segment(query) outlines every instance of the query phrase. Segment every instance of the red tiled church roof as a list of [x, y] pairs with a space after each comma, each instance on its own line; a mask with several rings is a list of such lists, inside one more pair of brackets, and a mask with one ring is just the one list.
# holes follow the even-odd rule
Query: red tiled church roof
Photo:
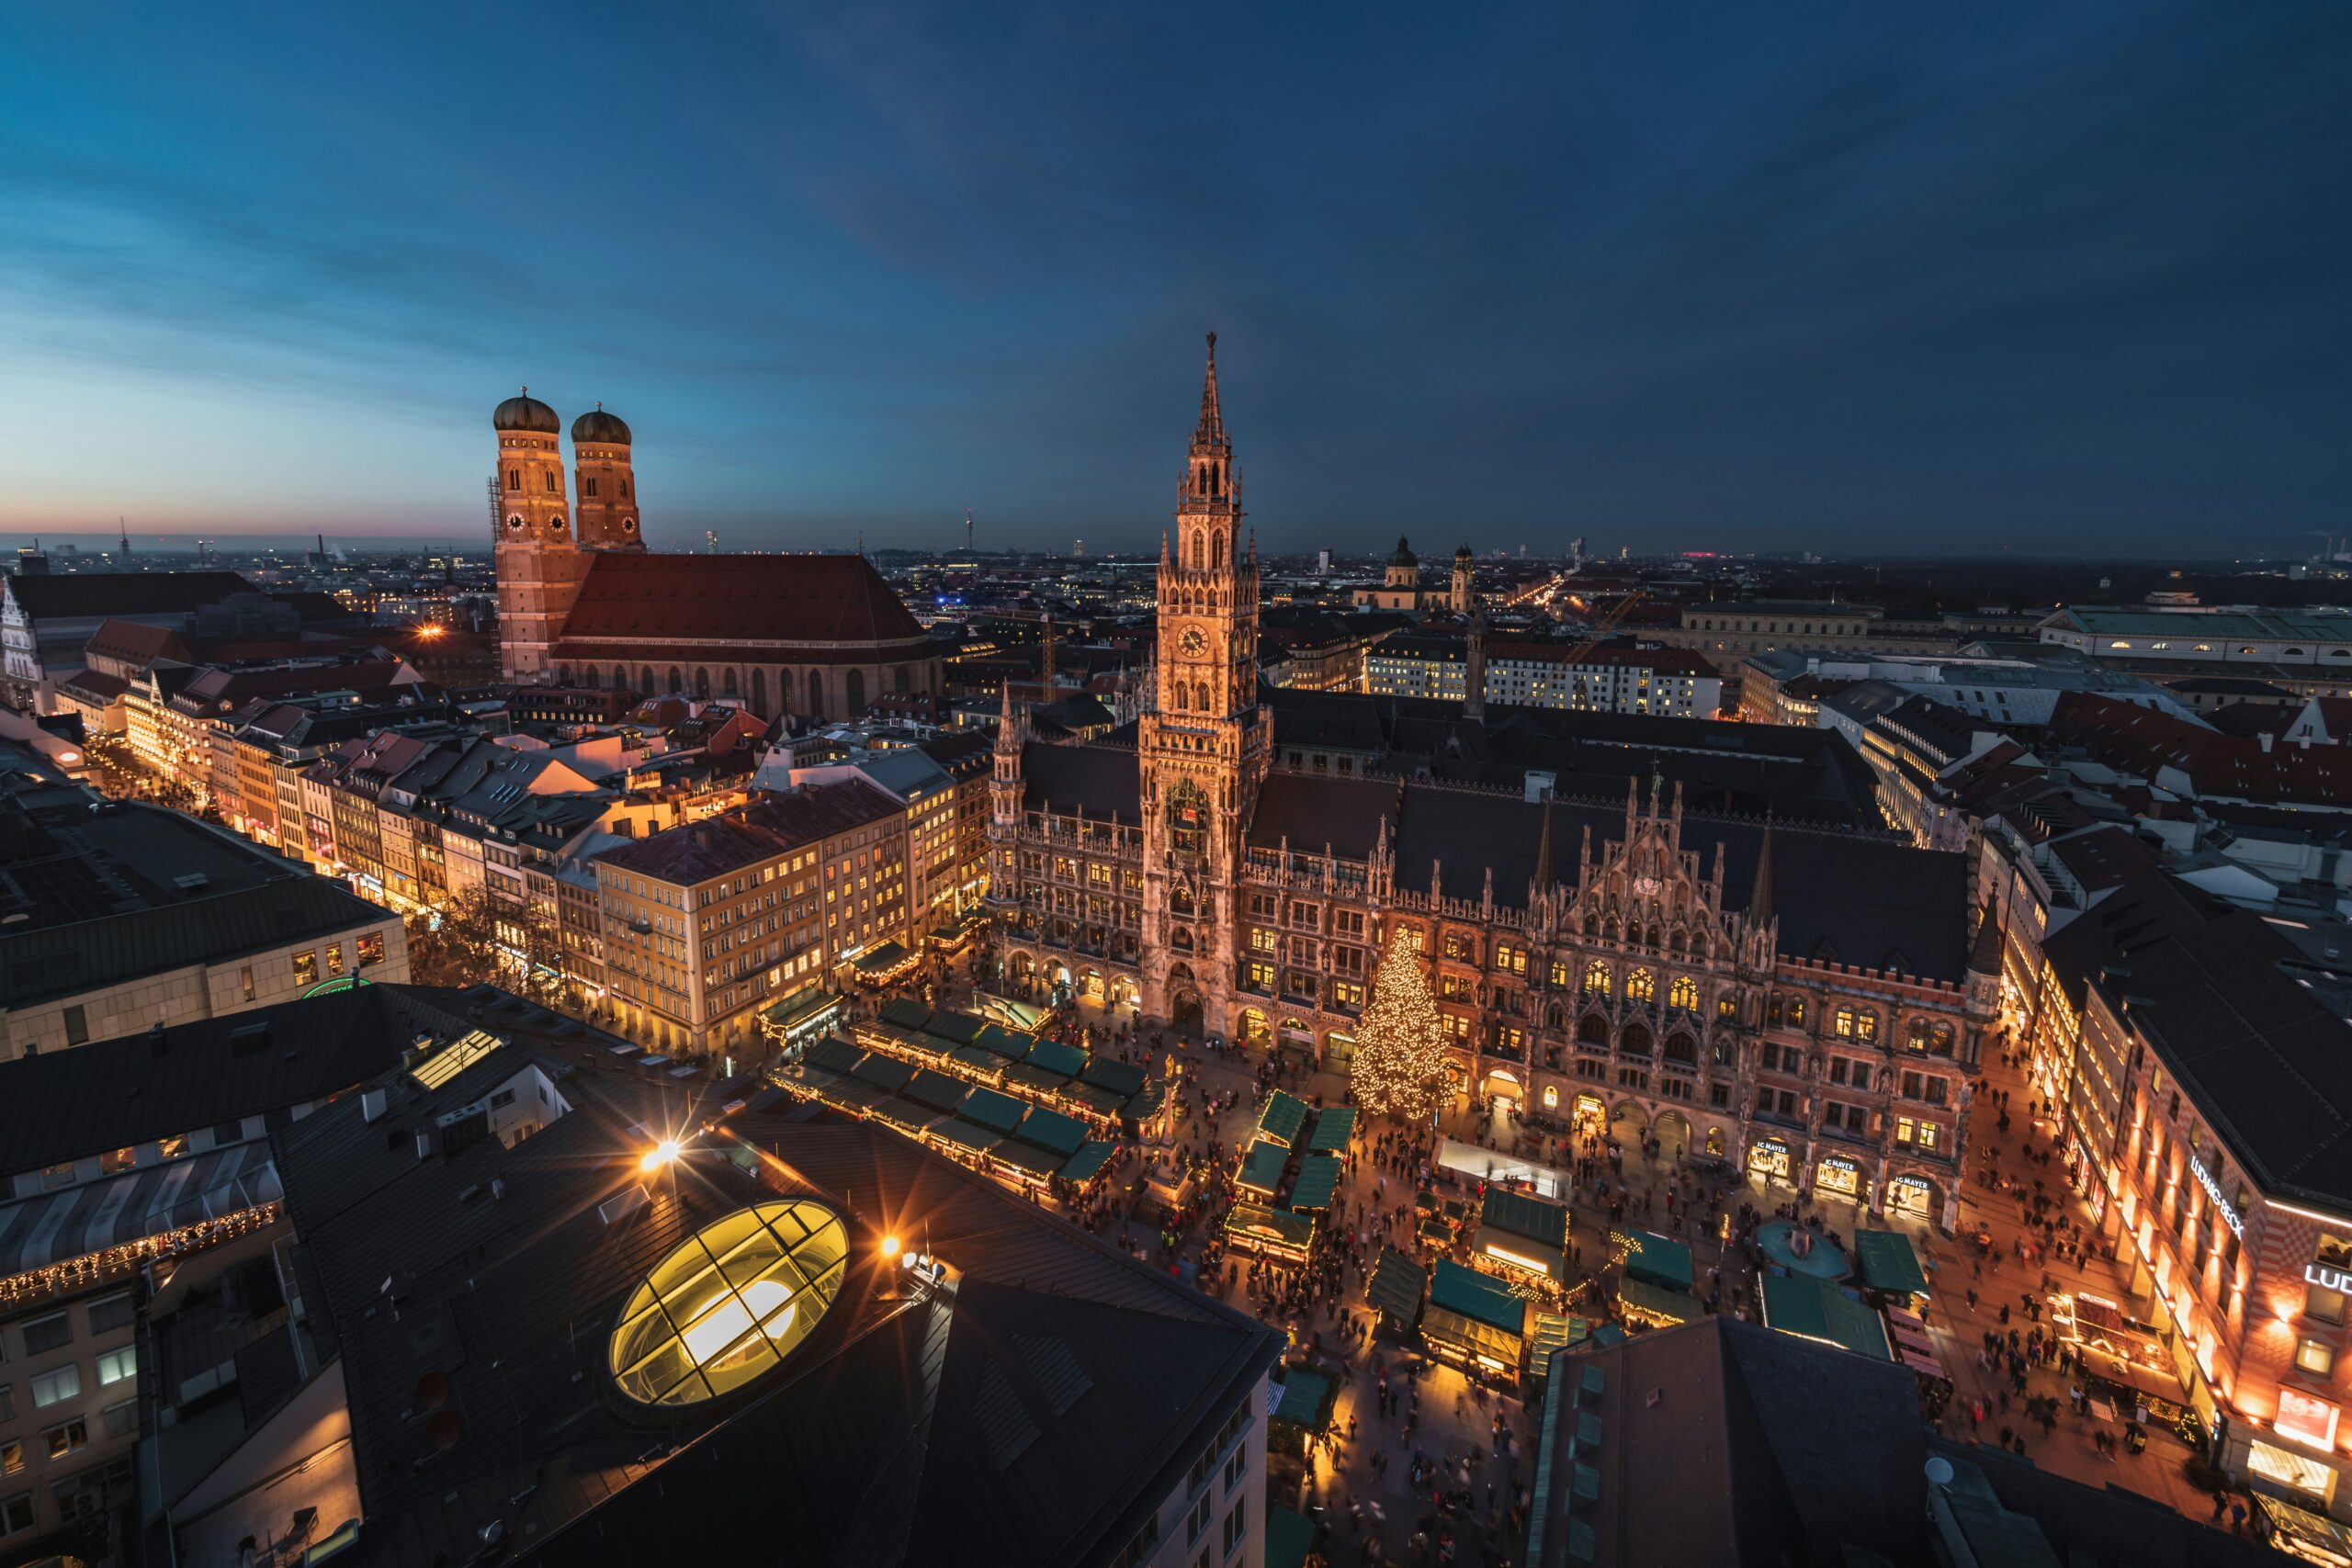
[[572, 655], [603, 651], [585, 645], [626, 646], [645, 639], [733, 646], [740, 660], [743, 644], [928, 644], [927, 634], [866, 558], [854, 555], [708, 555], [602, 553], [592, 563], [563, 630], [562, 651]]

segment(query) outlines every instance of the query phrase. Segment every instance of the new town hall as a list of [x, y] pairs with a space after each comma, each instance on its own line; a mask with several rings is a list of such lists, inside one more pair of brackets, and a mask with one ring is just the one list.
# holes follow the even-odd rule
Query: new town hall
[[[1654, 1131], [1669, 1148], [1715, 1156], [1806, 1191], [1953, 1223], [1973, 1066], [1996, 1013], [1998, 931], [1971, 932], [1963, 857], [1917, 851], [1848, 825], [1823, 828], [1745, 810], [1747, 774], [1702, 756], [1693, 721], [1645, 720], [1658, 739], [1619, 739], [1594, 763], [1594, 736], [1564, 733], [1579, 716], [1262, 689], [1258, 679], [1259, 572], [1218, 391], [1212, 337], [1202, 405], [1158, 570], [1157, 652], [1140, 721], [1088, 744], [1047, 741], [1008, 700], [991, 786], [990, 893], [1008, 972], [1135, 1005], [1146, 1021], [1185, 1023], [1291, 1051], [1344, 1073], [1374, 969], [1390, 942], [1417, 939], [1454, 1041], [1456, 1087], [1631, 1139]], [[1686, 784], [1707, 794], [1731, 810], [1685, 809]], [[1758, 763], [1754, 779], [1783, 777], [1786, 765]]]

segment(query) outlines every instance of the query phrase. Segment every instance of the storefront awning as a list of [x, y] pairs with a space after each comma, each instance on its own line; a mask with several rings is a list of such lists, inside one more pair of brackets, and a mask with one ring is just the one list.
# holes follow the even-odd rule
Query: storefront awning
[[1673, 1290], [1690, 1292], [1693, 1282], [1692, 1250], [1688, 1245], [1648, 1231], [1635, 1230], [1612, 1234], [1613, 1237], [1623, 1237], [1626, 1246], [1625, 1274], [1628, 1279], [1637, 1279]]
[[1253, 1146], [1245, 1159], [1237, 1179], [1237, 1186], [1246, 1190], [1257, 1191], [1271, 1195], [1278, 1185], [1288, 1158], [1288, 1149], [1277, 1143], [1262, 1141]]
[[1546, 1245], [1489, 1224], [1480, 1225], [1475, 1244], [1478, 1252], [1504, 1266], [1537, 1271], [1556, 1280], [1565, 1277], [1565, 1254], [1561, 1247]]
[[1828, 1282], [1806, 1275], [1767, 1276], [1761, 1281], [1760, 1292], [1764, 1321], [1767, 1327], [1841, 1347], [1875, 1360], [1894, 1359], [1883, 1322], [1878, 1314]]
[[1302, 1160], [1300, 1170], [1293, 1188], [1289, 1207], [1295, 1211], [1317, 1212], [1327, 1210], [1332, 1202], [1340, 1174], [1340, 1161], [1329, 1155], [1307, 1155]]
[[1853, 1234], [1854, 1252], [1862, 1283], [1871, 1288], [1894, 1294], [1910, 1295], [1925, 1293], [1929, 1288], [1909, 1237], [1896, 1231], [1858, 1230]]
[[1366, 1290], [1366, 1298], [1370, 1305], [1393, 1319], [1408, 1326], [1419, 1318], [1427, 1275], [1425, 1269], [1404, 1254], [1392, 1247], [1384, 1247]]
[[1306, 1146], [1312, 1151], [1344, 1155], [1348, 1147], [1356, 1123], [1357, 1112], [1352, 1107], [1331, 1107], [1317, 1111], [1313, 1134]]
[[2336, 1568], [2352, 1563], [2352, 1532], [2323, 1516], [2262, 1492], [2251, 1493], [2256, 1506], [2269, 1528], [2270, 1544], [2288, 1555]]
[[1569, 1213], [1566, 1205], [1498, 1187], [1490, 1187], [1484, 1195], [1481, 1213], [1482, 1226], [1531, 1243], [1536, 1249], [1555, 1254], [1565, 1249], [1569, 1225]]

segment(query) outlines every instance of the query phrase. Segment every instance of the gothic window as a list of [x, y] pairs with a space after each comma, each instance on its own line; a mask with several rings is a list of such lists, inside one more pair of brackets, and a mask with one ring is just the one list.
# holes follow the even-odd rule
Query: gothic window
[[506, 488], [511, 491], [517, 491], [521, 490], [522, 484], [519, 468], [509, 468], [507, 476], [507, 483]]
[[594, 477], [583, 477], [582, 489], [583, 499], [591, 499], [597, 496], [597, 479]]
[[543, 470], [544, 490], [551, 494], [557, 492], [559, 488], [558, 473], [552, 468]]
[[1654, 1037], [1646, 1028], [1638, 1023], [1628, 1025], [1621, 1037], [1620, 1049], [1624, 1055], [1646, 1057], [1652, 1054], [1655, 1042]]
[[723, 670], [721, 691], [723, 695], [739, 697], [741, 690], [739, 673], [736, 669], [730, 667]]
[[1698, 993], [1695, 982], [1690, 976], [1675, 977], [1669, 987], [1668, 1007], [1682, 1011], [1696, 1012], [1698, 1005]]
[[1174, 708], [1179, 713], [1189, 711], [1189, 688], [1183, 682], [1176, 682], [1173, 688]]
[[558, 666], [558, 680], [560, 685], [571, 685], [572, 678], [571, 667], [567, 664]]
[[1192, 570], [1198, 570], [1203, 569], [1204, 561], [1204, 553], [1202, 536], [1196, 531], [1190, 537], [1188, 553]]
[[1226, 544], [1222, 533], [1213, 536], [1211, 545], [1211, 565], [1221, 570], [1226, 563]]
[[903, 665], [899, 665], [894, 671], [894, 689], [899, 695], [909, 695], [911, 692], [911, 672], [910, 667]]
[[1955, 1032], [1951, 1023], [1939, 1021], [1933, 1025], [1930, 1031], [1930, 1048], [1937, 1055], [1951, 1055], [1955, 1039]]
[[865, 678], [862, 670], [853, 669], [847, 672], [846, 682], [847, 708], [848, 716], [854, 718], [863, 715], [866, 706], [865, 693]]
[[1792, 1028], [1804, 1028], [1806, 1019], [1806, 1002], [1803, 997], [1791, 997], [1787, 1001], [1785, 1015], [1788, 1025]]
[[1607, 964], [1595, 960], [1585, 970], [1582, 989], [1585, 996], [1606, 998], [1611, 992], [1611, 975]]
[[822, 671], [819, 669], [810, 669], [808, 678], [808, 705], [809, 717], [821, 721], [824, 716], [824, 691]]
[[631, 479], [625, 476], [620, 480], [620, 495], [622, 499], [627, 500], [631, 498]]
[[767, 703], [766, 678], [764, 670], [753, 669], [751, 679], [751, 703], [752, 709], [763, 716], [769, 716]]
[[669, 667], [666, 692], [672, 694], [681, 694], [685, 690], [684, 678], [679, 666]]
[[697, 667], [695, 673], [695, 695], [699, 699], [707, 699], [711, 694], [711, 683], [707, 667]]
[[639, 673], [639, 691], [641, 695], [652, 695], [654, 689], [654, 680], [652, 669], [649, 667], [641, 667]]
[[1654, 1000], [1656, 978], [1653, 972], [1645, 968], [1636, 968], [1628, 976], [1625, 994], [1629, 1000], [1647, 1002]]
[[1696, 1042], [1687, 1033], [1677, 1032], [1668, 1036], [1665, 1045], [1664, 1055], [1668, 1061], [1696, 1066]]
[[1205, 714], [1215, 712], [1211, 702], [1210, 688], [1204, 682], [1195, 687], [1195, 710]]

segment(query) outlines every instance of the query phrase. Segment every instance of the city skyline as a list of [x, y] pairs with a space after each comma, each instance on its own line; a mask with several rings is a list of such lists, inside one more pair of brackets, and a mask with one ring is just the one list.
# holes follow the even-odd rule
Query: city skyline
[[1401, 16], [1340, 38], [1303, 19], [1025, 19], [857, 14], [787, 25], [720, 12], [690, 39], [644, 26], [535, 39], [533, 64], [598, 88], [595, 116], [514, 111], [521, 59], [433, 17], [394, 38], [325, 17], [256, 39], [165, 17], [100, 45], [78, 20], [14, 17], [4, 27], [23, 77], [2, 116], [34, 156], [0, 171], [0, 265], [16, 284], [0, 395], [17, 458], [0, 527], [20, 535], [256, 535], [479, 539], [488, 407], [526, 381], [570, 420], [601, 400], [637, 427], [650, 540], [675, 550], [715, 530], [731, 549], [958, 546], [967, 504], [997, 547], [1146, 548], [1165, 520], [1197, 333], [1216, 327], [1252, 441], [1253, 518], [1267, 549], [1355, 548], [1396, 534], [1540, 552], [1581, 533], [1600, 547], [1946, 554], [1962, 535], [1987, 553], [2293, 552], [2342, 522], [2345, 373], [2323, 350], [2352, 315], [2340, 203], [2352, 24], [2317, 8], [2256, 17], [2181, 4], [1985, 24], [1847, 12], [1793, 29], [1759, 17], [1578, 18], [1506, 11], [1472, 27]]

